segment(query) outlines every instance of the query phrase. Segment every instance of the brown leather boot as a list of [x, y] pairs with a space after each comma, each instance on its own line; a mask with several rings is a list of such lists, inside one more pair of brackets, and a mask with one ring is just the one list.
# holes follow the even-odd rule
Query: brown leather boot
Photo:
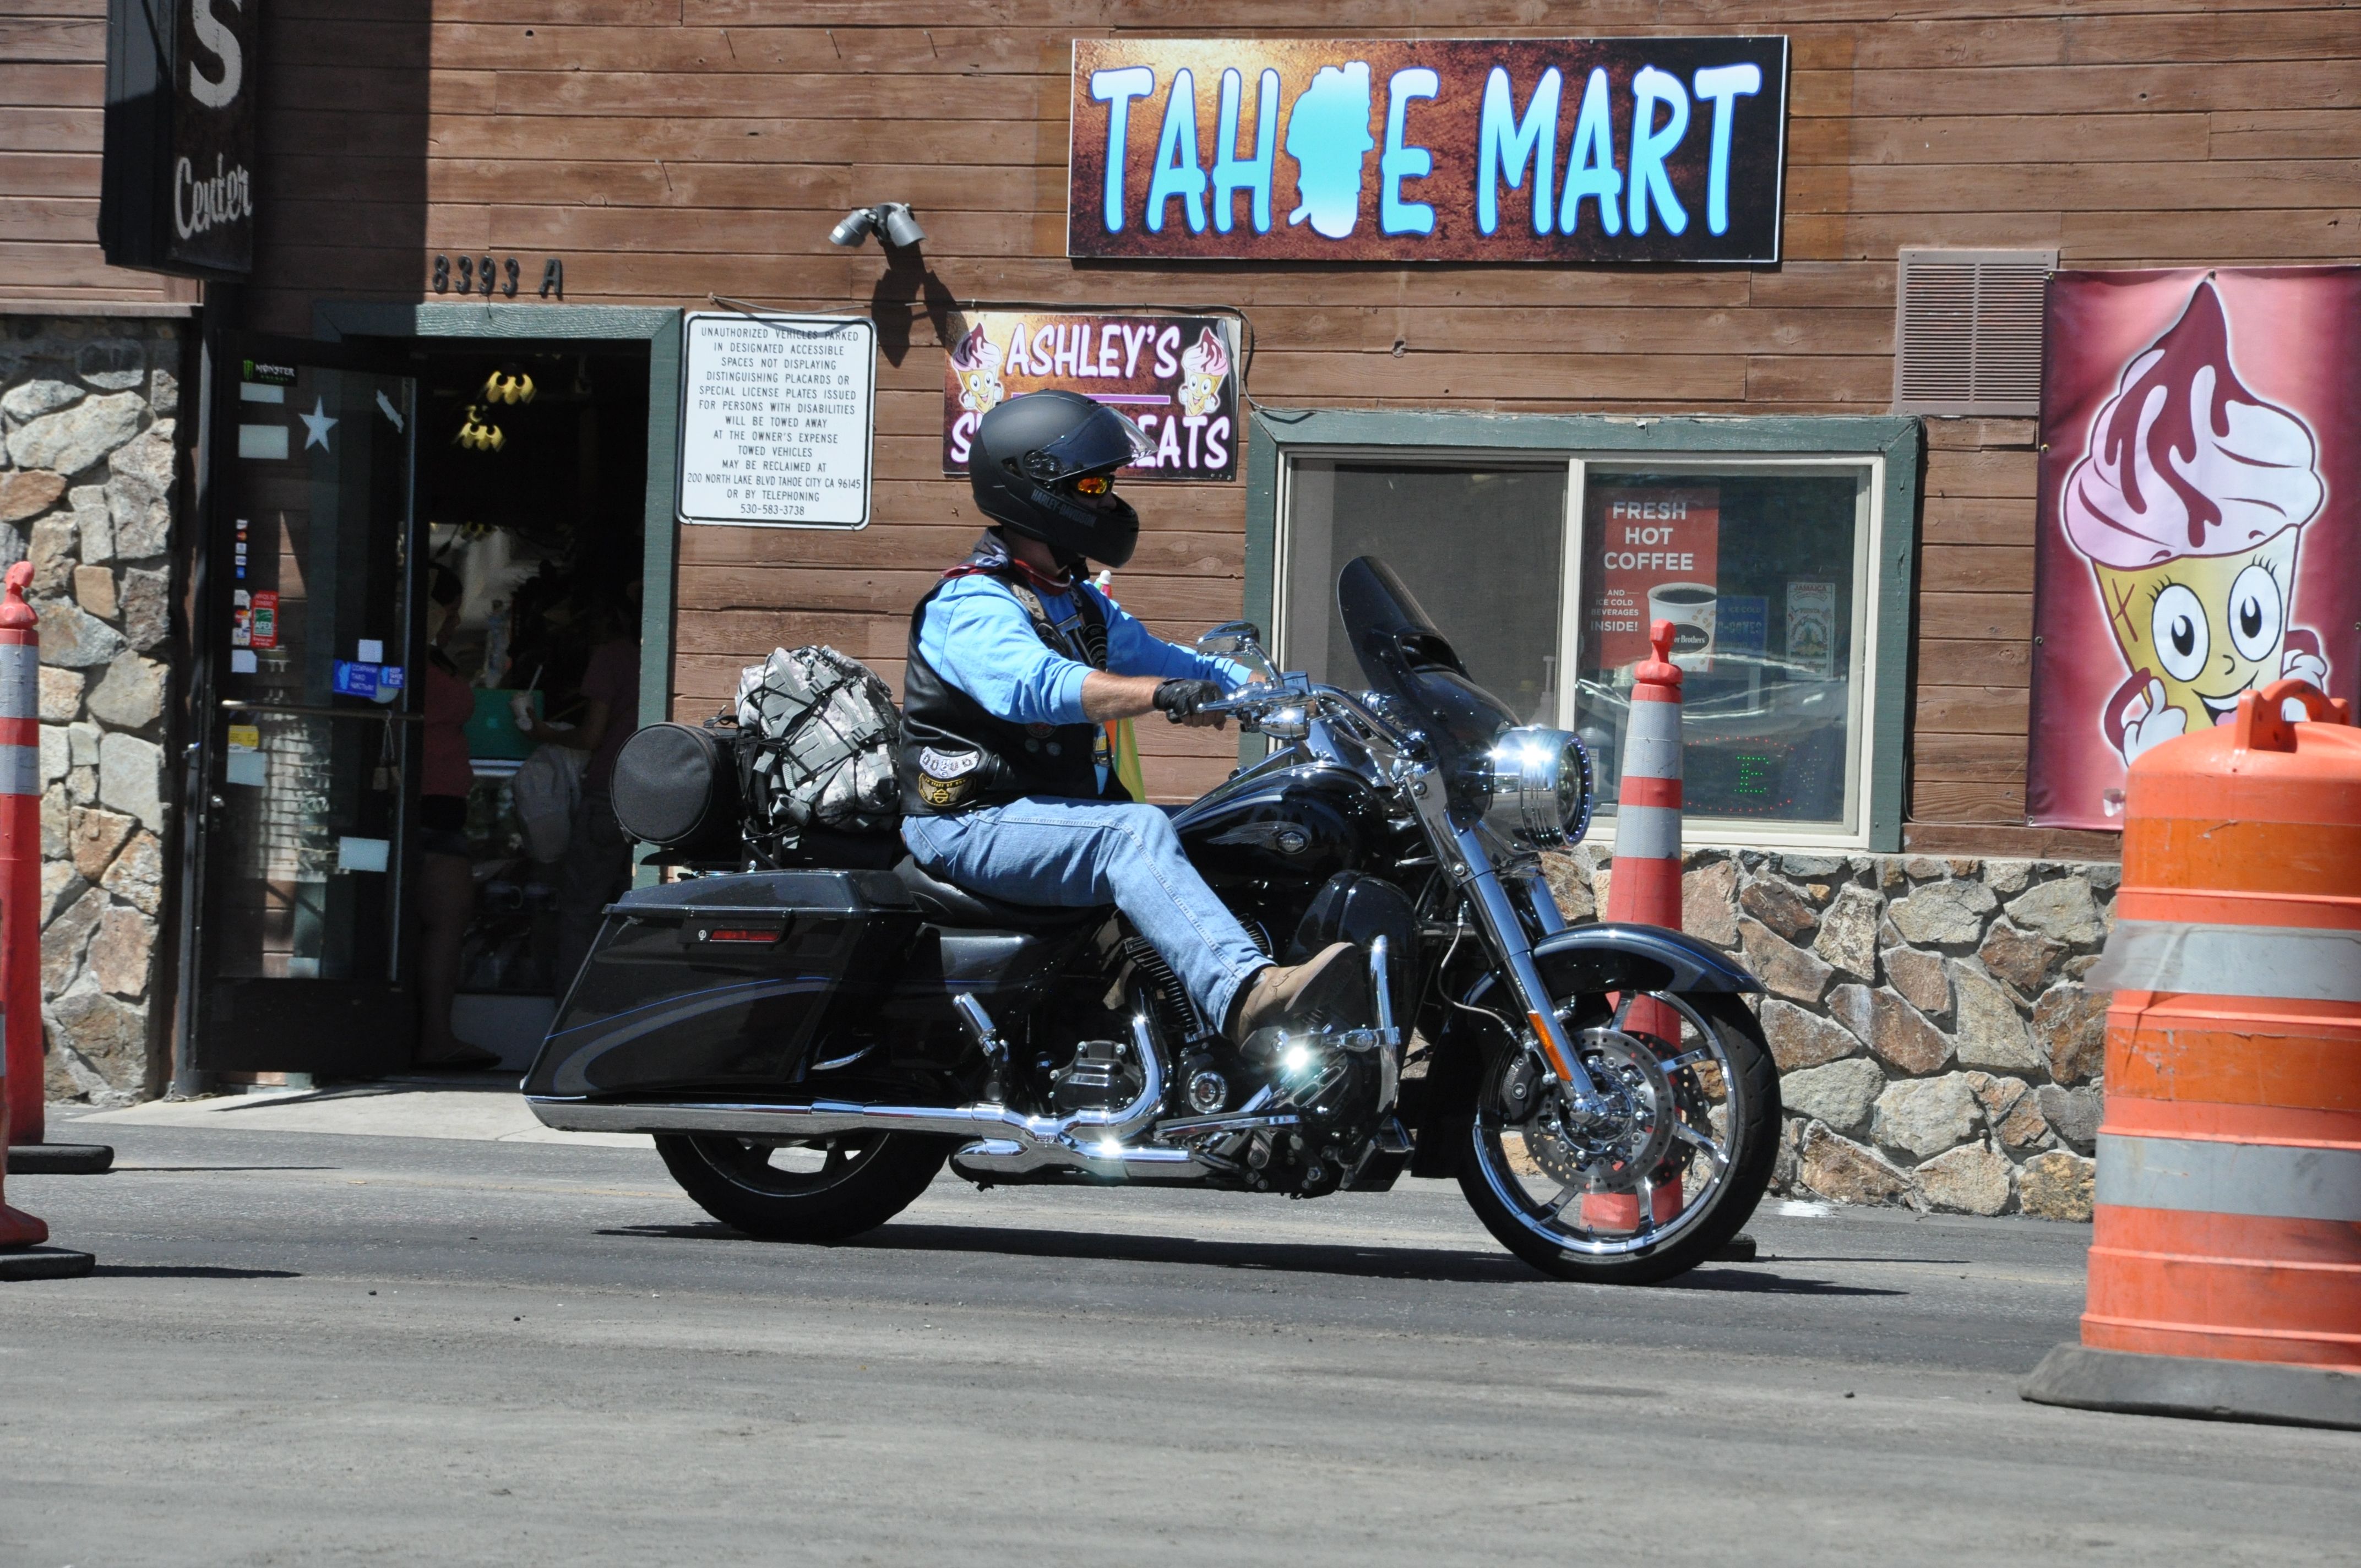
[[1365, 1025], [1368, 1004], [1367, 971], [1357, 946], [1338, 941], [1301, 965], [1268, 967], [1258, 971], [1241, 992], [1227, 1034], [1234, 1044], [1243, 1045], [1257, 1030], [1273, 1025], [1314, 1028], [1339, 1022], [1347, 1027]]

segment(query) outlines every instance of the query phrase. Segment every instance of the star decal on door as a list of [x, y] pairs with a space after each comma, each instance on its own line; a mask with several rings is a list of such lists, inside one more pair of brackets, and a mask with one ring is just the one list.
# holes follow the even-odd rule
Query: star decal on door
[[325, 415], [324, 399], [315, 397], [315, 407], [313, 412], [306, 414], [299, 413], [298, 417], [307, 429], [307, 438], [303, 446], [307, 450], [315, 444], [328, 451], [327, 431], [341, 422], [336, 418]]

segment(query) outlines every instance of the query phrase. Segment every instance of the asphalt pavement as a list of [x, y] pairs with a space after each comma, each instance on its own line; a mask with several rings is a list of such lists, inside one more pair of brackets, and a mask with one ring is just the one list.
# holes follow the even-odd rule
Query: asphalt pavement
[[[2349, 1563], [2361, 1557], [2361, 1434], [2103, 1415], [2023, 1404], [2016, 1384], [2051, 1345], [2076, 1334], [2087, 1227], [1772, 1205], [1750, 1225], [1762, 1256], [1642, 1290], [1544, 1281], [1494, 1245], [1447, 1183], [1304, 1202], [1205, 1193], [969, 1188], [945, 1177], [894, 1225], [834, 1249], [755, 1244], [707, 1221], [643, 1143], [561, 1144], [236, 1128], [113, 1124], [114, 1175], [11, 1178], [6, 1192], [100, 1262], [87, 1279], [0, 1285], [0, 1563], [36, 1565], [1082, 1563]], [[55, 1140], [99, 1136], [61, 1119]]]

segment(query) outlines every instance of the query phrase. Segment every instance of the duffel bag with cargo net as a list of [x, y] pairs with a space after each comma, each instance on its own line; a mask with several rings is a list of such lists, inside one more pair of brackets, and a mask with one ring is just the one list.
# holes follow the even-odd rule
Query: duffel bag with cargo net
[[742, 671], [736, 704], [740, 771], [747, 839], [774, 860], [812, 831], [860, 835], [891, 835], [900, 825], [899, 792], [894, 763], [901, 718], [884, 682], [863, 664], [829, 646], [776, 650], [765, 663]]

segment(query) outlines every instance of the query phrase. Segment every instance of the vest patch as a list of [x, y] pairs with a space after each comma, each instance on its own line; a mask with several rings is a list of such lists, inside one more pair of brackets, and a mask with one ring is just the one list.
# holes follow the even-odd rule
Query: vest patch
[[981, 764], [982, 753], [977, 751], [952, 753], [928, 747], [922, 749], [920, 754], [920, 770], [929, 777], [948, 781], [971, 773]]
[[925, 746], [919, 752], [919, 776], [916, 782], [920, 796], [928, 806], [941, 810], [957, 806], [975, 784], [974, 774], [983, 760], [982, 751], [949, 752]]

